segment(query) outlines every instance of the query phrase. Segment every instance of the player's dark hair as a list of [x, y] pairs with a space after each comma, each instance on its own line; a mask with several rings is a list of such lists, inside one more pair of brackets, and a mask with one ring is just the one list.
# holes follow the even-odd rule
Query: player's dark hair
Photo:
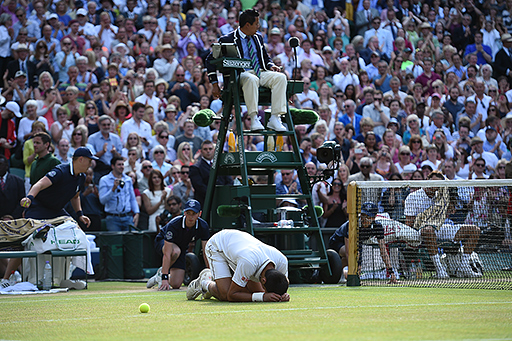
[[248, 23], [252, 25], [259, 17], [259, 12], [253, 9], [249, 9], [242, 12], [239, 18], [239, 27], [243, 28], [244, 27], [246, 23]]
[[33, 138], [38, 137], [40, 137], [43, 143], [43, 144], [50, 143], [51, 143], [51, 138], [49, 134], [45, 132], [39, 132], [35, 134], [34, 134]]
[[275, 269], [268, 269], [265, 273], [266, 282], [263, 285], [267, 292], [276, 293], [282, 295], [287, 292], [289, 286], [289, 282], [284, 274]]

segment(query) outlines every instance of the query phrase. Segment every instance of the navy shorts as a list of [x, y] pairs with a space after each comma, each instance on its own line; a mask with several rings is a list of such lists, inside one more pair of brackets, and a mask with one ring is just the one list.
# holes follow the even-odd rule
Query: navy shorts
[[[182, 269], [185, 270], [186, 266], [186, 254], [187, 250], [184, 250], [180, 248], [181, 251], [179, 256], [175, 263], [171, 265], [171, 269], [172, 268]], [[154, 246], [155, 246], [156, 251], [160, 257], [163, 257], [162, 249], [164, 245], [165, 241], [164, 239], [159, 239], [161, 240], [155, 240]]]
[[338, 254], [340, 250], [340, 249], [346, 244], [342, 241], [335, 240], [331, 238], [329, 241], [329, 243], [328, 248], [331, 249], [335, 250]]

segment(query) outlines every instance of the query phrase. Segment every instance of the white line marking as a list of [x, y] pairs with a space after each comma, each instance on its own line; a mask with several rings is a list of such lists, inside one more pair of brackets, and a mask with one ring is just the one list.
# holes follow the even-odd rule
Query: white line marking
[[[256, 310], [260, 312], [273, 312], [292, 311], [315, 310], [328, 310], [351, 309], [359, 309], [386, 308], [409, 307], [434, 306], [450, 306], [473, 305], [489, 305], [512, 304], [512, 301], [505, 301], [503, 302], [464, 302], [442, 303], [409, 304], [376, 305], [338, 306], [314, 307], [277, 308], [261, 309]], [[105, 317], [81, 317], [79, 318], [64, 318], [60, 319], [32, 320], [24, 320], [0, 322], [0, 325], [16, 324], [20, 323], [59, 322], [77, 321], [103, 319]], [[201, 315], [224, 314], [235, 314], [252, 312], [256, 311], [253, 309], [246, 309], [244, 310], [227, 310], [221, 311], [217, 310], [213, 311], [199, 311], [184, 313], [173, 313], [163, 314], [166, 316], [180, 316]], [[128, 317], [140, 318], [146, 316], [145, 315], [138, 313], [131, 315], [126, 315], [121, 318], [125, 319]], [[258, 306], [262, 306], [255, 303], [254, 307]], [[213, 300], [211, 304], [217, 304]], [[129, 298], [134, 296], [125, 296]]]

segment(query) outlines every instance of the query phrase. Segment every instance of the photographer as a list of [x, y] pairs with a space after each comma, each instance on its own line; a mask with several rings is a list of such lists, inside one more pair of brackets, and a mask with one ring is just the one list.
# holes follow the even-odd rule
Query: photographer
[[99, 200], [105, 207], [107, 229], [110, 231], [127, 231], [130, 225], [137, 226], [139, 217], [139, 207], [136, 200], [131, 177], [124, 174], [124, 161], [122, 157], [118, 156], [113, 156], [110, 163], [112, 171], [100, 179], [99, 186]]

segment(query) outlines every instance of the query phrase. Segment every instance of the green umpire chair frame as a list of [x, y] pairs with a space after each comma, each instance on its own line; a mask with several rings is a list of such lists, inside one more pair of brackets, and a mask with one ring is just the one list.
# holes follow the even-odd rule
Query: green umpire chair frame
[[[244, 131], [241, 113], [241, 106], [244, 102], [240, 84], [240, 74], [250, 67], [250, 59], [220, 58], [213, 61], [219, 70], [230, 75], [225, 84], [222, 98], [224, 105], [208, 186], [203, 211], [203, 218], [208, 221], [213, 232], [228, 228], [241, 229], [278, 248], [288, 257], [290, 267], [301, 268], [323, 268], [330, 276], [331, 270], [311, 195], [310, 184], [304, 168], [291, 113], [287, 104], [287, 111], [282, 118], [289, 130], [282, 132], [267, 130], [256, 132]], [[276, 213], [276, 199], [286, 199], [305, 200], [308, 208], [294, 219], [294, 228], [276, 228], [273, 223], [279, 220]], [[274, 170], [296, 170], [303, 194], [276, 194], [276, 187], [273, 181]], [[223, 152], [233, 107], [235, 112], [237, 152]], [[219, 205], [233, 205], [240, 204], [239, 198], [247, 198], [247, 203], [240, 205], [242, 214], [236, 217], [222, 217], [216, 212]], [[244, 136], [264, 136], [264, 152], [245, 151]], [[271, 138], [275, 141], [278, 135], [289, 138], [293, 146], [292, 151], [276, 151], [268, 148], [268, 142]], [[221, 175], [240, 176], [240, 184], [231, 186], [216, 186], [216, 178]], [[288, 81], [286, 98], [303, 91], [303, 81]], [[259, 105], [271, 105], [271, 89], [260, 87]], [[266, 175], [268, 179], [267, 185], [255, 185], [249, 179], [249, 175]], [[253, 222], [253, 214], [266, 216], [266, 223]], [[303, 223], [303, 216], [308, 216], [308, 224]], [[271, 115], [266, 112], [265, 123]]]

